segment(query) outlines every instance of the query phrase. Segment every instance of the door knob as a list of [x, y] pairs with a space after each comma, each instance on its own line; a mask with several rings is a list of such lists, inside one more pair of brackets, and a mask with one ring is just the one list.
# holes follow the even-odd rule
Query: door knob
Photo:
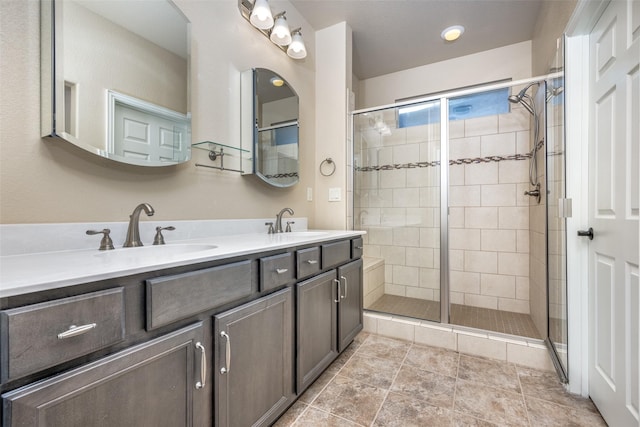
[[578, 236], [585, 237], [589, 237], [589, 240], [593, 240], [594, 236], [593, 228], [590, 227], [588, 230], [579, 230], [577, 233]]

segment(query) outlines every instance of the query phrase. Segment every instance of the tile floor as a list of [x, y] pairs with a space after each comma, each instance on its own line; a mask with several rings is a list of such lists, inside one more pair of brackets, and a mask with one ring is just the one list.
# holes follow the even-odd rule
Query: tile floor
[[466, 355], [440, 348], [423, 346], [363, 332], [276, 423], [276, 427], [301, 426], [305, 427], [346, 426], [483, 426], [607, 426], [590, 400], [576, 397], [565, 392], [553, 372], [539, 371], [508, 363]]
[[[520, 336], [541, 339], [541, 335], [537, 330], [530, 315], [491, 309], [455, 304], [451, 304], [450, 323], [452, 324]], [[438, 322], [440, 318], [440, 302], [385, 294], [370, 306], [365, 308], [372, 311], [399, 315]]]

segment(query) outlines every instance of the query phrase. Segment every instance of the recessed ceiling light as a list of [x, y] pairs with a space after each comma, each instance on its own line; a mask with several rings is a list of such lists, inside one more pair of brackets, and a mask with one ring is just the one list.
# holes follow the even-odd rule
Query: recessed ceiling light
[[451, 42], [456, 40], [463, 34], [465, 29], [463, 26], [459, 25], [455, 25], [447, 28], [443, 30], [441, 34], [441, 38], [446, 41]]
[[271, 84], [276, 87], [280, 87], [284, 85], [284, 80], [278, 77], [272, 77], [270, 80]]

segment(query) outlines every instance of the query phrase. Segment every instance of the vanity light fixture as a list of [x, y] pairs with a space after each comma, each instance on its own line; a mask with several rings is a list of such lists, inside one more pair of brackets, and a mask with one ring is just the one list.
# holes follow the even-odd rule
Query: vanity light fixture
[[465, 29], [462, 25], [455, 25], [446, 28], [442, 31], [441, 36], [442, 39], [448, 42], [452, 42], [456, 40], [464, 33]]
[[301, 27], [291, 31], [285, 16], [285, 11], [279, 13], [273, 16], [267, 0], [238, 0], [238, 6], [242, 16], [252, 24], [257, 29], [290, 57], [294, 59], [302, 59], [306, 57], [307, 53], [301, 32]]

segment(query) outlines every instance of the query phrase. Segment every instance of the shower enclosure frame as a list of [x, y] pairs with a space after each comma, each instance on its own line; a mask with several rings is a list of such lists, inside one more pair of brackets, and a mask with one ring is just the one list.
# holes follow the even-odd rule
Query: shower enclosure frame
[[[354, 117], [359, 114], [370, 113], [428, 102], [440, 101], [440, 136], [441, 140], [440, 153], [440, 242], [440, 324], [450, 324], [450, 307], [449, 258], [449, 246], [448, 242], [449, 226], [449, 167], [442, 167], [442, 165], [449, 165], [449, 99], [464, 96], [521, 85], [526, 85], [538, 83], [544, 85], [547, 80], [563, 77], [564, 73], [558, 72], [526, 79], [508, 81], [497, 83], [491, 83], [470, 88], [450, 91], [431, 96], [427, 96], [391, 104], [356, 110], [350, 112], [351, 141], [355, 141], [355, 134]], [[355, 150], [349, 150], [352, 177], [351, 182], [355, 184]], [[351, 227], [355, 229], [355, 217], [351, 211], [352, 222]], [[354, 201], [352, 200], [350, 209], [354, 209]], [[545, 215], [545, 230], [548, 221]], [[352, 191], [352, 197], [355, 197], [355, 191]], [[548, 329], [544, 332], [548, 337]]]

